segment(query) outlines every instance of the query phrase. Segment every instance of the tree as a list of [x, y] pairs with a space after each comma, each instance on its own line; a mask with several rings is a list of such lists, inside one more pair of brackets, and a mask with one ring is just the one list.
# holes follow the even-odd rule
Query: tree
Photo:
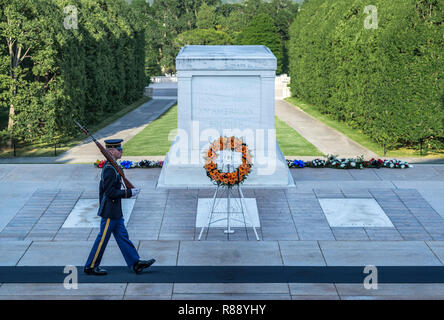
[[291, 90], [292, 94], [316, 106], [321, 112], [362, 131], [387, 150], [403, 146], [408, 147], [418, 146], [419, 150], [429, 146], [442, 149], [444, 140], [443, 122], [444, 110], [442, 71], [444, 67], [442, 56], [443, 39], [442, 34], [442, 3], [436, 0], [420, 0], [400, 2], [377, 0], [373, 3], [378, 9], [379, 15], [378, 29], [367, 29], [364, 24], [367, 14], [363, 9], [369, 4], [364, 0], [311, 0], [305, 2], [290, 28], [290, 62]]
[[215, 28], [217, 23], [216, 8], [213, 6], [209, 6], [205, 3], [203, 3], [199, 9], [196, 20], [196, 24], [199, 29], [213, 29]]
[[289, 30], [290, 26], [297, 14], [299, 8], [298, 4], [291, 0], [273, 0], [269, 3], [266, 3], [267, 12], [273, 19], [274, 23], [277, 28], [279, 33], [284, 41], [287, 41], [289, 38]]
[[229, 17], [232, 12], [235, 12], [241, 10], [243, 6], [239, 3], [226, 3], [226, 2], [216, 7], [216, 11], [217, 15], [225, 17]]
[[[160, 27], [159, 38], [161, 41], [162, 45], [160, 49], [160, 63], [162, 72], [166, 73], [175, 72], [175, 57], [177, 56], [179, 49], [175, 43], [175, 40], [178, 34], [196, 28], [196, 21], [199, 9], [204, 0], [155, 0], [152, 6], [154, 13], [154, 18]], [[208, 0], [204, 2], [209, 6], [216, 6], [220, 4], [221, 0]]]
[[[297, 12], [298, 5], [291, 0], [246, 0], [235, 3], [229, 3], [218, 0], [154, 0], [152, 7], [154, 12], [154, 18], [159, 28], [157, 39], [160, 39], [159, 58], [160, 64], [163, 72], [175, 72], [175, 58], [179, 50], [175, 41], [178, 35], [186, 31], [196, 29], [215, 29], [227, 33], [231, 38], [235, 39], [241, 31], [245, 29], [255, 16], [261, 14], [265, 14], [271, 17], [277, 30], [275, 32], [279, 34], [283, 41], [280, 49], [283, 58], [278, 61], [282, 65], [280, 71], [286, 71], [288, 67], [286, 62], [287, 50], [284, 42], [288, 40], [289, 26]], [[276, 48], [273, 52], [279, 52]]]
[[237, 10], [233, 10], [228, 17], [220, 17], [219, 21], [222, 26], [222, 29], [226, 31], [230, 36], [234, 38], [248, 25], [248, 21], [249, 21], [247, 16], [242, 10], [239, 6]]
[[264, 14], [259, 14], [254, 16], [251, 22], [237, 37], [235, 43], [241, 45], [264, 45], [268, 47], [273, 53], [277, 59], [277, 69], [276, 73], [279, 74], [282, 72], [283, 68], [282, 59], [283, 61], [283, 46], [282, 41], [277, 31], [277, 29], [274, 25], [273, 20], [268, 16]]
[[7, 43], [8, 71], [8, 77], [1, 77], [5, 82], [3, 86], [9, 88], [2, 96], [2, 102], [9, 108], [8, 130], [10, 137], [18, 139], [42, 137], [46, 133], [52, 132], [53, 128], [48, 128], [55, 123], [47, 121], [45, 131], [43, 124], [52, 111], [42, 98], [44, 94], [50, 92], [56, 79], [58, 68], [56, 64], [57, 42], [56, 36], [58, 26], [53, 19], [47, 19], [43, 12], [57, 12], [54, 4], [48, 1], [13, 0], [7, 3], [1, 2], [2, 19], [0, 26], [1, 38]]
[[179, 34], [176, 40], [178, 46], [182, 47], [186, 45], [228, 45], [232, 44], [233, 40], [229, 36], [229, 35], [223, 32], [212, 29], [193, 29], [195, 30], [190, 30], [183, 33]]
[[255, 16], [262, 13], [265, 13], [265, 9], [266, 5], [265, 1], [261, 0], [243, 0], [242, 3], [244, 7], [244, 11], [247, 16], [251, 19]]
[[[1, 106], [9, 111], [9, 127], [1, 134], [25, 142], [57, 143], [79, 131], [72, 122], [73, 118], [88, 124], [99, 121], [110, 112], [114, 112], [124, 103], [131, 103], [142, 96], [144, 85], [145, 46], [144, 31], [140, 15], [123, 0], [11, 0], [0, 2], [0, 98]], [[65, 15], [64, 8], [69, 5], [74, 5], [80, 13], [77, 29], [65, 29], [64, 24]]]
[[139, 19], [138, 24], [144, 29], [145, 35], [145, 50], [146, 54], [145, 65], [145, 72], [146, 80], [145, 84], [148, 85], [150, 77], [161, 74], [160, 63], [160, 55], [162, 44], [162, 40], [159, 36], [161, 33], [161, 28], [158, 22], [154, 19], [155, 13], [153, 8], [144, 0], [132, 0], [131, 6], [138, 14]]

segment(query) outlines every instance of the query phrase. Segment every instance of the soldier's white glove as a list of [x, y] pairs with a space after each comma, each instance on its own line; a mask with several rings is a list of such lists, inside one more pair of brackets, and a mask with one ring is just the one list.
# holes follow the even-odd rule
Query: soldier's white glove
[[138, 188], [133, 188], [131, 189], [132, 195], [133, 198], [135, 196], [140, 192]]

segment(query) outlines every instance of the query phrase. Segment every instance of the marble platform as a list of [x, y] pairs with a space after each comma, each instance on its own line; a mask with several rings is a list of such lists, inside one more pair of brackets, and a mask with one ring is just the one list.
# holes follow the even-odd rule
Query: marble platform
[[373, 199], [364, 198], [366, 199], [319, 199], [320, 204], [330, 226], [333, 227], [394, 227], [391, 221], [376, 201]]
[[[230, 219], [233, 218], [230, 222], [231, 227], [245, 227], [244, 216], [247, 223], [247, 227], [251, 227], [251, 225], [248, 221], [252, 223], [254, 227], [259, 228], [260, 224], [256, 199], [252, 198], [245, 198], [244, 206], [246, 204], [246, 208], [244, 215], [241, 212], [240, 198], [230, 198]], [[208, 227], [208, 222], [213, 202], [213, 198], [198, 198], [196, 225], [197, 228]], [[227, 219], [227, 209], [228, 207], [227, 198], [217, 198], [215, 205], [214, 212], [210, 221], [216, 221], [209, 226], [212, 227], [227, 227], [227, 220], [221, 220], [223, 219]]]
[[[67, 218], [61, 228], [85, 228], [100, 227], [101, 217], [97, 216], [97, 212], [99, 207], [99, 203], [98, 199], [79, 199], [71, 212]], [[130, 218], [136, 199], [122, 199], [122, 208], [123, 216], [125, 221], [125, 225], [127, 224]]]

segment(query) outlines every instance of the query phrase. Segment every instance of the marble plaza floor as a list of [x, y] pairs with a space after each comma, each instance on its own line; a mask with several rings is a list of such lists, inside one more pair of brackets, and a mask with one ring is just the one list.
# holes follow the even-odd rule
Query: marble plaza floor
[[[201, 228], [196, 228], [196, 215], [199, 199], [212, 197], [214, 190], [202, 189], [182, 189], [162, 190], [155, 187], [161, 169], [134, 169], [126, 171], [127, 177], [142, 190], [134, 202], [127, 223], [128, 232], [142, 257], [157, 259], [156, 266], [266, 266], [347, 267], [368, 265], [406, 267], [440, 267], [444, 265], [444, 165], [415, 165], [414, 168], [402, 170], [386, 169], [346, 170], [322, 169], [291, 169], [297, 187], [289, 190], [271, 189], [244, 189], [245, 198], [255, 198], [260, 226], [256, 229], [262, 241], [257, 241], [252, 228], [234, 227], [235, 234], [225, 234], [222, 227], [208, 228], [204, 233], [201, 241], [196, 241]], [[90, 165], [62, 164], [10, 165], [0, 167], [0, 269], [6, 267], [83, 265], [98, 231], [96, 222], [84, 222], [78, 227], [66, 227], [65, 222], [80, 200], [97, 199], [100, 170]], [[262, 283], [258, 280], [253, 283], [120, 283], [80, 283], [77, 290], [66, 290], [61, 283], [11, 283], [6, 281], [0, 285], [0, 299], [11, 299], [239, 299], [444, 299], [444, 283], [415, 283], [414, 279], [408, 283], [380, 283], [377, 290], [369, 290], [359, 283]], [[102, 266], [124, 266], [124, 261], [115, 242], [112, 238], [102, 261]]]

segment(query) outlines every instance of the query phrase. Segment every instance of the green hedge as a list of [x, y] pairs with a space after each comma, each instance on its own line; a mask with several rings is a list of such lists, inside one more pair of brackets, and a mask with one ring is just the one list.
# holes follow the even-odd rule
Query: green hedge
[[[0, 54], [1, 94], [1, 105], [7, 110], [14, 106], [14, 125], [6, 134], [21, 142], [56, 142], [79, 131], [71, 121], [75, 118], [84, 123], [95, 123], [124, 104], [130, 104], [142, 96], [145, 83], [145, 49], [144, 30], [138, 13], [123, 0], [11, 0], [0, 4], [0, 23], [1, 39]], [[14, 67], [16, 79], [10, 76], [9, 69], [10, 55], [5, 44], [8, 37], [16, 40], [14, 44], [15, 53], [19, 46], [23, 47], [22, 53], [29, 48], [28, 57], [24, 57], [23, 62]], [[64, 13], [64, 8], [69, 5], [76, 6], [78, 13], [78, 29], [65, 29], [64, 22], [69, 13]]]
[[444, 94], [443, 73], [444, 67], [443, 46], [443, 3], [438, 0], [375, 0], [371, 4], [376, 6], [378, 15], [378, 29], [366, 29], [363, 24], [368, 15], [363, 10], [369, 3], [364, 0], [308, 0], [302, 7], [290, 29], [289, 57], [292, 95], [316, 105], [320, 111], [363, 131], [380, 144], [390, 149], [402, 146], [428, 146], [432, 148], [442, 148], [444, 139]]
[[241, 45], [263, 45], [269, 48], [273, 53], [277, 59], [277, 67], [276, 74], [281, 74], [283, 69], [283, 44], [277, 28], [275, 26], [272, 18], [265, 14], [261, 13], [254, 16], [248, 26], [236, 36], [236, 44]]
[[231, 45], [233, 41], [227, 33], [220, 31], [212, 29], [201, 29], [197, 29], [189, 30], [182, 33], [178, 35], [175, 41], [178, 47], [182, 47], [188, 45]]

